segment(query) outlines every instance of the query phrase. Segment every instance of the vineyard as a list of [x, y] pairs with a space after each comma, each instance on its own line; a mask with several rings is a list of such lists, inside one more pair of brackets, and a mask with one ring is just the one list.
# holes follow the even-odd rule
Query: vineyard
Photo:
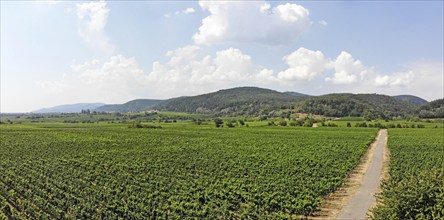
[[[122, 124], [76, 124], [72, 125], [41, 123], [42, 124], [1, 125], [0, 168], [0, 218], [33, 219], [153, 219], [180, 219], [185, 217], [206, 218], [297, 218], [314, 212], [324, 196], [331, 192], [341, 185], [348, 172], [356, 166], [376, 134], [377, 128], [319, 128], [258, 126], [229, 128], [216, 128], [212, 126], [166, 126], [159, 129], [131, 129]], [[431, 158], [421, 169], [442, 164], [438, 157], [423, 148], [424, 157]], [[423, 147], [437, 146], [431, 139], [430, 144]], [[400, 171], [405, 167], [400, 161]]]
[[379, 198], [380, 204], [373, 211], [373, 219], [444, 219], [444, 129], [428, 129], [411, 130], [399, 129], [389, 129], [389, 134], [388, 145], [391, 153], [390, 166], [390, 179], [384, 182], [382, 186], [383, 191]]

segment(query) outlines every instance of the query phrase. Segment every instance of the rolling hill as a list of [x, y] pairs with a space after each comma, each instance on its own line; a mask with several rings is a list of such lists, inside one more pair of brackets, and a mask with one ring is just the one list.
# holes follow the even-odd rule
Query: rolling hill
[[164, 101], [165, 100], [149, 99], [137, 99], [125, 103], [123, 104], [110, 104], [101, 106], [92, 110], [102, 112], [137, 112], [147, 110], [151, 107], [160, 103]]
[[442, 99], [438, 99], [430, 102], [417, 108], [415, 113], [420, 117], [423, 118], [444, 118], [444, 98]]
[[428, 101], [416, 96], [410, 95], [400, 95], [396, 96], [391, 96], [394, 98], [400, 100], [405, 101], [413, 105], [418, 106], [426, 105], [428, 102]]
[[156, 109], [162, 110], [195, 113], [208, 113], [228, 115], [256, 115], [283, 108], [289, 108], [298, 102], [306, 98], [303, 96], [296, 96], [279, 92], [273, 90], [254, 87], [240, 87], [230, 89], [222, 90], [215, 92], [196, 96], [175, 98], [167, 100], [155, 106]]
[[376, 94], [353, 94], [345, 93], [341, 94], [331, 94], [315, 97], [311, 97], [297, 104], [297, 111], [334, 117], [355, 116], [361, 116], [370, 119], [377, 118], [390, 119], [399, 116], [404, 116], [413, 112], [415, 108], [415, 106], [409, 103], [389, 96]]
[[91, 109], [89, 110], [95, 109], [106, 104], [101, 103], [78, 103], [76, 104], [69, 104], [56, 106], [48, 108], [44, 108], [31, 112], [34, 113], [79, 113], [83, 110]]
[[440, 105], [442, 101], [438, 100], [430, 103], [418, 97], [410, 95], [404, 95], [391, 97], [386, 95], [374, 94], [352, 94], [348, 93], [330, 94], [319, 96], [310, 96], [305, 94], [294, 92], [280, 92], [268, 89], [253, 87], [238, 87], [236, 88], [226, 89], [215, 92], [194, 96], [184, 96], [165, 100], [151, 99], [137, 99], [121, 104], [106, 105], [99, 103], [88, 103], [58, 106], [51, 108], [35, 111], [35, 113], [54, 112], [79, 112], [83, 109], [88, 109], [99, 112], [138, 112], [148, 110], [153, 110], [196, 113], [206, 113], [218, 115], [235, 116], [257, 116], [268, 115], [277, 110], [287, 110], [291, 109], [300, 112], [336, 117], [353, 116], [360, 116], [369, 119], [380, 118], [387, 119], [391, 119], [399, 116], [404, 117], [414, 115], [419, 115], [422, 117], [434, 117], [442, 115], [443, 107]]
[[287, 91], [283, 93], [295, 96], [309, 97], [312, 95], [309, 95], [297, 92], [289, 91]]

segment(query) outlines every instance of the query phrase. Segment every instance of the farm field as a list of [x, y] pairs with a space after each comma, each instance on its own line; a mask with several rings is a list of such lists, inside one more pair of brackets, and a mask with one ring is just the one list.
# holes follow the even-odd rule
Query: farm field
[[34, 0], [28, 1], [0, 0], [1, 19], [0, 58], [0, 220], [44, 220], [48, 219], [77, 220], [245, 220], [336, 220], [444, 220], [444, 1], [367, 1], [349, 2], [277, 1], [264, 0], [246, 1], [207, 0], [187, 1]]
[[390, 179], [385, 181], [382, 187], [383, 191], [379, 198], [379, 205], [373, 211], [373, 215], [374, 219], [444, 219], [444, 129], [440, 128], [438, 129], [426, 128], [424, 129], [388, 129], [389, 134], [388, 143], [391, 155], [390, 162]]
[[316, 210], [323, 197], [341, 185], [348, 172], [356, 166], [377, 132], [377, 128], [331, 128], [327, 127], [311, 128], [299, 127], [257, 126], [215, 129], [214, 125], [197, 126], [190, 123], [164, 126], [160, 129], [131, 129], [123, 124], [82, 124], [38, 123], [17, 125], [1, 125], [0, 170], [0, 217], [43, 219], [49, 218], [84, 219], [133, 219], [166, 218], [177, 219], [185, 217], [218, 218], [287, 218], [308, 215]]

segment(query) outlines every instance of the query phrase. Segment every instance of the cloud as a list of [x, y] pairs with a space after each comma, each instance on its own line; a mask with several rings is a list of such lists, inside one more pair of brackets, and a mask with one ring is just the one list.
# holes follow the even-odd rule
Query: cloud
[[[168, 90], [167, 93], [175, 93], [174, 88], [180, 87], [184, 90], [191, 92], [196, 91], [207, 91], [211, 88], [236, 84], [240, 85], [252, 80], [255, 72], [254, 66], [251, 61], [251, 57], [242, 53], [239, 49], [234, 48], [230, 48], [216, 52], [214, 57], [209, 55], [199, 58], [200, 47], [192, 45], [167, 52], [166, 56], [170, 59], [165, 65], [158, 62], [153, 63], [152, 71], [149, 74], [149, 82], [156, 87], [162, 87], [163, 91]], [[164, 87], [165, 83], [168, 83], [168, 88]]]
[[[72, 65], [72, 74], [62, 80], [52, 82], [48, 81], [35, 82], [47, 91], [45, 95], [49, 97], [57, 96], [60, 101], [67, 102], [65, 97], [73, 97], [71, 102], [92, 102], [121, 103], [138, 98], [168, 98], [186, 95], [195, 95], [238, 86], [257, 86], [282, 90], [292, 90], [310, 93], [353, 92], [375, 92], [395, 95], [408, 93], [421, 95], [426, 98], [436, 97], [436, 91], [443, 90], [443, 77], [442, 63], [437, 65], [418, 65], [407, 67], [411, 70], [389, 74], [379, 74], [368, 68], [350, 54], [342, 51], [334, 60], [328, 58], [320, 51], [301, 48], [289, 54], [282, 59], [289, 66], [281, 71], [263, 67], [253, 61], [252, 57], [237, 48], [229, 48], [210, 54], [203, 54], [202, 47], [195, 45], [188, 45], [165, 53], [166, 62], [153, 62], [151, 68], [144, 70], [140, 68], [135, 58], [119, 54], [111, 57], [103, 62], [95, 59], [83, 63]], [[73, 100], [77, 97], [87, 97], [89, 100]], [[327, 81], [322, 79], [329, 74], [333, 74]], [[408, 88], [407, 92], [400, 92], [404, 88]]]
[[84, 40], [87, 43], [91, 46], [100, 50], [108, 54], [112, 54], [115, 47], [110, 42], [104, 31], [107, 21], [108, 15], [110, 11], [105, 1], [96, 1], [98, 2], [78, 3], [76, 5], [77, 16], [79, 20], [79, 28], [78, 33]]
[[195, 12], [195, 9], [193, 8], [187, 8], [181, 12], [185, 14], [190, 14]]
[[392, 95], [410, 94], [418, 96], [426, 99], [430, 101], [444, 97], [444, 64], [441, 60], [437, 62], [423, 61], [411, 63], [402, 66], [403, 71], [386, 74], [375, 74], [368, 86], [372, 91], [379, 91], [377, 92]]
[[139, 68], [135, 58], [132, 57], [128, 58], [120, 54], [115, 56], [110, 57], [108, 61], [104, 62], [103, 64], [94, 60], [88, 63], [85, 63], [77, 72], [80, 76], [82, 84], [93, 90], [95, 94], [99, 94], [106, 97], [126, 97], [143, 96], [143, 93], [148, 92], [148, 76]]
[[379, 75], [375, 78], [374, 83], [375, 86], [381, 87], [394, 86], [403, 87], [410, 86], [414, 79], [414, 75], [413, 71], [410, 71], [406, 72], [401, 72], [395, 73], [389, 76], [390, 75]]
[[325, 78], [326, 82], [331, 82], [334, 84], [351, 84], [356, 82], [360, 79], [363, 79], [369, 70], [362, 64], [360, 60], [355, 60], [352, 55], [344, 51], [342, 51], [338, 57], [331, 64], [335, 71], [334, 76]]
[[288, 44], [294, 41], [298, 36], [309, 28], [311, 24], [309, 17], [309, 11], [301, 5], [287, 3], [273, 7], [264, 1], [200, 1], [199, 4], [203, 10], [209, 11], [210, 15], [204, 18], [198, 32], [194, 34], [193, 39], [196, 44], [201, 44], [208, 45], [221, 42], [233, 41], [238, 42], [256, 42], [269, 45], [277, 45]]
[[444, 64], [442, 60], [437, 62], [416, 62], [405, 66], [406, 69], [410, 69], [412, 72], [412, 80], [407, 88], [410, 94], [414, 94], [427, 99], [430, 101], [441, 98], [444, 98]]
[[71, 66], [72, 71], [59, 80], [51, 81], [44, 80], [35, 82], [35, 85], [41, 89], [36, 93], [31, 95], [37, 100], [54, 105], [65, 103], [92, 102], [121, 103], [137, 98], [152, 97], [149, 92], [155, 89], [150, 87], [147, 74], [139, 67], [134, 57], [126, 57], [122, 55], [116, 55], [109, 58], [103, 62], [96, 59]]
[[323, 26], [327, 26], [329, 24], [324, 20], [322, 20], [317, 23]]
[[216, 67], [215, 76], [216, 74], [218, 80], [228, 80], [232, 81], [239, 80], [245, 80], [249, 78], [252, 73], [252, 66], [251, 57], [242, 53], [239, 49], [229, 48], [229, 49], [217, 52], [216, 58], [214, 60], [214, 64]]
[[284, 57], [284, 60], [290, 67], [286, 70], [278, 73], [278, 78], [282, 80], [286, 80], [293, 81], [295, 80], [300, 81], [306, 81], [311, 80], [326, 69], [328, 63], [321, 51], [315, 51], [309, 50], [305, 48], [300, 48], [294, 52], [289, 55]]
[[117, 103], [126, 101], [136, 98], [168, 98], [176, 96], [191, 95], [214, 91], [221, 88], [227, 88], [235, 86], [254, 85], [263, 85], [270, 82], [277, 83], [277, 79], [270, 69], [271, 75], [268, 82], [263, 81], [267, 70], [254, 64], [250, 56], [245, 54], [237, 48], [229, 48], [215, 52], [214, 54], [202, 56], [200, 47], [195, 45], [189, 45], [168, 52], [164, 55], [168, 58], [166, 62], [153, 62], [152, 67], [146, 71], [140, 68], [135, 58], [125, 56], [120, 54], [111, 57], [103, 62], [96, 59], [71, 66], [72, 72], [69, 78], [62, 81], [39, 83], [49, 91], [53, 87], [67, 85], [58, 90], [60, 94], [88, 97], [92, 101], [101, 101], [111, 103]]
[[191, 8], [187, 8], [181, 11], [176, 11], [173, 13], [169, 12], [169, 13], [164, 14], [164, 17], [168, 19], [169, 18], [170, 18], [174, 15], [178, 15], [185, 14], [185, 15], [194, 13], [195, 11], [195, 9], [190, 7]]

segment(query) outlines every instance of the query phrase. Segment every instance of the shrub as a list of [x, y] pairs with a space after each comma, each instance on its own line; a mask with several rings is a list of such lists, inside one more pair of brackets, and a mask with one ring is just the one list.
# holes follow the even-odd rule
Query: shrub
[[330, 127], [338, 127], [338, 125], [334, 123], [328, 123], [327, 126]]
[[245, 124], [244, 120], [239, 119], [241, 120], [238, 121], [241, 126], [245, 125]]
[[279, 124], [279, 126], [287, 126], [287, 122], [285, 121], [280, 121]]
[[221, 127], [222, 124], [223, 126], [223, 120], [220, 118], [215, 118], [214, 121], [215, 125], [217, 128]]
[[231, 121], [227, 121], [226, 123], [225, 121], [225, 125], [230, 128], [232, 128], [236, 126], [236, 124]]
[[364, 122], [360, 123], [356, 123], [355, 126], [356, 127], [367, 127], [367, 124]]
[[303, 124], [304, 127], [312, 127], [313, 126], [313, 122], [309, 120], [306, 120]]

